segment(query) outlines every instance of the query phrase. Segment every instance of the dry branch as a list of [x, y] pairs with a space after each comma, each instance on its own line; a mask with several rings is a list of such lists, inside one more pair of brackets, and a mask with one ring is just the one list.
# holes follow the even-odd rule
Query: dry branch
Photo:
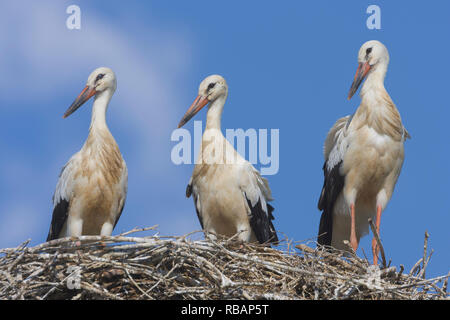
[[[425, 269], [429, 259], [420, 259], [410, 274], [404, 274], [402, 267], [398, 273], [395, 267], [381, 269], [371, 266], [369, 262], [354, 255], [327, 248], [312, 248], [305, 244], [299, 244], [294, 247], [292, 241], [285, 240], [278, 249], [260, 245], [241, 243], [237, 239], [191, 240], [188, 235], [180, 237], [161, 237], [157, 235], [144, 237], [129, 236], [133, 233], [156, 229], [152, 228], [136, 228], [120, 235], [111, 237], [91, 236], [58, 239], [28, 248], [28, 241], [15, 248], [0, 249], [0, 299], [301, 299], [448, 299], [447, 284], [448, 275], [431, 279], [424, 279]], [[423, 273], [416, 271], [423, 260]], [[444, 283], [440, 288], [437, 283]]]

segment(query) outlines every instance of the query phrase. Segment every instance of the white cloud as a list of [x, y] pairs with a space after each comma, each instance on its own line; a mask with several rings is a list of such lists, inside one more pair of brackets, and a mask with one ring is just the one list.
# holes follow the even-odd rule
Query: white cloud
[[103, 65], [112, 67], [118, 76], [118, 89], [112, 103], [120, 113], [120, 117], [132, 118], [141, 135], [145, 132], [145, 138], [159, 135], [161, 128], [174, 127], [172, 119], [176, 106], [181, 104], [177, 101], [174, 81], [184, 72], [189, 59], [190, 48], [183, 35], [170, 32], [160, 32], [153, 28], [142, 28], [140, 34], [134, 34], [132, 38], [121, 26], [127, 21], [108, 21], [90, 13], [85, 15], [91, 19], [85, 22], [81, 31], [66, 29], [64, 21], [66, 15], [63, 6], [57, 5], [53, 2], [28, 2], [26, 7], [15, 2], [5, 4], [0, 15], [0, 32], [3, 44], [1, 64], [2, 73], [0, 89], [14, 99], [33, 101], [43, 99], [68, 86], [73, 86], [74, 93], [82, 88], [90, 72], [95, 68]]
[[[70, 2], [40, 1], [10, 1], [2, 4], [0, 15], [0, 71], [0, 95], [5, 103], [3, 110], [7, 108], [13, 113], [27, 107], [26, 114], [31, 118], [42, 119], [42, 113], [57, 114], [59, 122], [65, 106], [51, 104], [54, 95], [67, 97], [67, 106], [83, 87], [88, 75], [98, 66], [109, 66], [115, 71], [118, 79], [118, 87], [109, 111], [108, 121], [116, 138], [129, 144], [119, 146], [134, 153], [123, 154], [128, 164], [131, 179], [135, 186], [128, 189], [144, 194], [143, 185], [154, 183], [157, 176], [159, 192], [170, 193], [172, 181], [184, 181], [183, 170], [178, 170], [170, 161], [170, 131], [176, 127], [178, 117], [184, 110], [184, 104], [180, 102], [176, 90], [189, 65], [191, 49], [188, 38], [182, 31], [163, 30], [148, 22], [138, 25], [128, 17], [120, 20], [109, 20], [91, 9], [86, 5], [81, 5], [82, 15], [82, 27], [80, 31], [67, 29], [65, 23], [67, 16], [65, 10]], [[39, 150], [26, 150], [18, 164], [13, 155], [3, 161], [6, 166], [0, 173], [0, 189], [12, 181], [18, 186], [9, 189], [7, 195], [3, 195], [0, 214], [4, 235], [0, 240], [0, 248], [6, 239], [17, 243], [28, 237], [35, 235], [38, 224], [32, 225], [36, 216], [47, 223], [50, 208], [43, 205], [48, 203], [51, 195], [39, 182], [54, 188], [60, 168], [64, 163], [58, 162], [62, 154], [75, 153], [82, 144], [78, 131], [66, 144], [55, 147], [44, 167], [38, 167], [35, 161]], [[46, 118], [46, 129], [57, 134], [61, 127], [60, 123]], [[26, 204], [18, 205], [17, 193], [33, 195]], [[28, 148], [24, 145], [5, 145], [4, 152], [13, 154], [17, 148]], [[38, 196], [46, 199], [39, 199], [40, 207], [32, 205]], [[158, 195], [148, 194], [153, 201], [158, 201]], [[21, 233], [13, 229], [22, 222]], [[176, 231], [185, 229], [174, 226]], [[36, 110], [37, 103], [41, 110]]]

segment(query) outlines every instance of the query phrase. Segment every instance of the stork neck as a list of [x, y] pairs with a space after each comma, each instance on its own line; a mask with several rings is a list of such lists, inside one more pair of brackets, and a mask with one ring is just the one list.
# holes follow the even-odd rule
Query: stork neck
[[108, 89], [97, 94], [94, 101], [92, 112], [92, 116], [91, 120], [90, 131], [96, 131], [98, 130], [109, 131], [106, 122], [106, 111], [108, 107], [109, 102], [112, 96], [112, 92]]
[[387, 69], [387, 64], [379, 64], [369, 73], [361, 89], [360, 95], [363, 101], [366, 100], [370, 100], [374, 95], [378, 95], [380, 93], [387, 93], [384, 85], [384, 81]]
[[227, 96], [225, 95], [221, 95], [215, 100], [210, 104], [207, 114], [206, 129], [216, 129], [220, 130], [221, 128], [221, 117], [223, 109]]

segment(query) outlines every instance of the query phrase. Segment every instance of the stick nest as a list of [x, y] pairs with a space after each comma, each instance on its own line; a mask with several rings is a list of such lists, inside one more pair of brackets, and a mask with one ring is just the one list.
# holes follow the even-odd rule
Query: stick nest
[[16, 248], [0, 249], [0, 299], [302, 299], [450, 299], [447, 291], [448, 275], [424, 280], [427, 259], [420, 259], [408, 275], [402, 266], [382, 268], [371, 266], [369, 262], [354, 255], [322, 248], [314, 249], [305, 244], [296, 245], [286, 240], [281, 243], [279, 250], [265, 246], [238, 242], [236, 238], [211, 240], [191, 240], [190, 235], [179, 237], [161, 237], [157, 235], [142, 237], [129, 236], [134, 232], [146, 231], [153, 228], [136, 229], [120, 235], [107, 237], [91, 236], [58, 239], [32, 247], [27, 247], [29, 240]]

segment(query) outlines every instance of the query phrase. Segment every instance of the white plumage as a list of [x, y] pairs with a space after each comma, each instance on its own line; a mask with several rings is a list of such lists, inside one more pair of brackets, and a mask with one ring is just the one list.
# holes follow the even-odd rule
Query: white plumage
[[124, 206], [127, 190], [127, 168], [117, 145], [106, 124], [105, 116], [108, 104], [116, 88], [116, 80], [113, 71], [108, 68], [97, 68], [89, 77], [86, 87], [66, 112], [64, 117], [68, 116], [76, 110], [91, 97], [95, 95], [95, 99], [92, 112], [92, 119], [88, 138], [80, 151], [73, 155], [61, 171], [53, 198], [53, 215], [47, 241], [61, 237], [87, 235], [110, 235], [120, 216]]
[[186, 192], [187, 197], [193, 196], [195, 206], [202, 228], [210, 234], [221, 234], [229, 237], [239, 233], [240, 240], [264, 243], [278, 241], [276, 233], [272, 223], [273, 217], [272, 212], [274, 208], [267, 203], [272, 200], [269, 184], [251, 164], [239, 155], [230, 143], [226, 140], [221, 131], [220, 122], [222, 112], [228, 92], [228, 87], [223, 77], [214, 74], [201, 82], [199, 89], [199, 95], [180, 122], [179, 127], [183, 125], [201, 109], [210, 102], [207, 118], [206, 128], [202, 138], [201, 150]]
[[[361, 47], [358, 58], [359, 66], [349, 94], [349, 100], [356, 91], [363, 80], [367, 78], [361, 90], [361, 104], [353, 115], [339, 119], [330, 130], [325, 141], [324, 152], [325, 161], [324, 168], [325, 179], [318, 207], [323, 211], [319, 228], [319, 244], [327, 245], [346, 250], [343, 240], [350, 240], [351, 245], [356, 252], [361, 237], [368, 233], [368, 218], [376, 219], [376, 227], [379, 233], [381, 214], [391, 197], [403, 163], [404, 155], [404, 141], [409, 136], [401, 121], [401, 116], [384, 87], [384, 80], [389, 60], [388, 52], [384, 45], [377, 41], [368, 41]], [[374, 238], [372, 245], [375, 265], [377, 263], [378, 247]]]

